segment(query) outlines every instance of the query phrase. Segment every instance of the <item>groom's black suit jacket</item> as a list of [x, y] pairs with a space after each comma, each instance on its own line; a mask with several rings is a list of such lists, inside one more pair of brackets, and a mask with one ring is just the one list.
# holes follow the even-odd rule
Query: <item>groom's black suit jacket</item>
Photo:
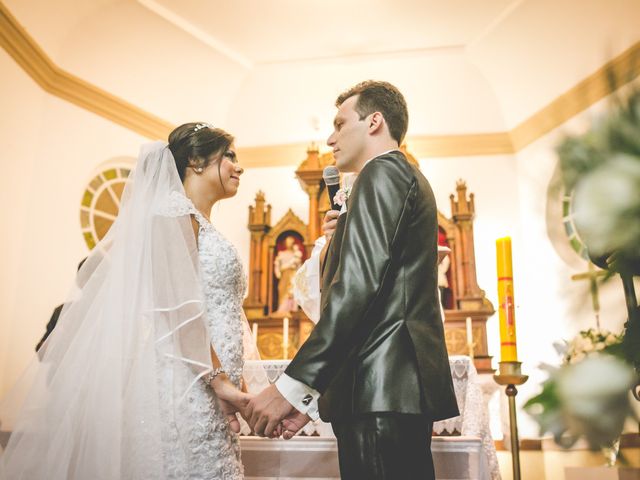
[[426, 415], [434, 421], [459, 415], [451, 377], [437, 292], [437, 207], [429, 183], [417, 168], [409, 164], [401, 152], [395, 151], [377, 157], [366, 164], [355, 182], [348, 203], [347, 213], [340, 216], [327, 253], [322, 275], [321, 317], [318, 323], [286, 370], [288, 375], [318, 390], [322, 395], [319, 402], [320, 414], [324, 421], [339, 421], [359, 414], [375, 412], [391, 412]]

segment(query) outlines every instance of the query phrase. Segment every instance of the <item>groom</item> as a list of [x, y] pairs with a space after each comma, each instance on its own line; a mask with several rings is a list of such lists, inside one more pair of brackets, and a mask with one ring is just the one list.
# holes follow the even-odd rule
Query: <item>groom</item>
[[[358, 172], [358, 177], [330, 240], [322, 269], [321, 316], [315, 328], [279, 380], [255, 397], [246, 409], [252, 427], [258, 435], [271, 436], [281, 421], [284, 428], [295, 431], [319, 414], [326, 421], [330, 421], [338, 441], [340, 468], [342, 479], [435, 478], [430, 449], [433, 422], [459, 415], [450, 372], [438, 297], [437, 270], [437, 211], [434, 196], [428, 182], [418, 169], [409, 163], [399, 148], [407, 130], [408, 112], [403, 95], [387, 82], [365, 81], [338, 96], [334, 130], [328, 140], [340, 172]], [[331, 234], [334, 221], [325, 220], [324, 231]]]

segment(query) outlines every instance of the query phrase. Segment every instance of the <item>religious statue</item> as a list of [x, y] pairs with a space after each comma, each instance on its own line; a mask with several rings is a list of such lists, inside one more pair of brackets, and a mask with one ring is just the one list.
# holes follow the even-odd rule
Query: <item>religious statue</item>
[[302, 264], [303, 254], [296, 242], [296, 238], [290, 235], [284, 239], [284, 249], [280, 250], [274, 260], [274, 273], [278, 281], [278, 308], [275, 315], [285, 315], [290, 312], [297, 310], [296, 304], [293, 298], [292, 281], [295, 274]]
[[447, 277], [447, 273], [449, 269], [451, 263], [448, 254], [445, 254], [439, 264], [437, 269], [438, 273], [438, 285], [440, 292], [440, 300], [444, 308], [444, 304], [446, 296], [446, 291], [449, 287], [449, 282]]
[[446, 233], [443, 228], [439, 226], [438, 233], [438, 263], [437, 272], [438, 278], [437, 282], [441, 306], [444, 309], [449, 309], [453, 308], [451, 295], [452, 296], [450, 281], [452, 279], [451, 274], [451, 261], [450, 254], [452, 251], [449, 244]]
[[444, 323], [445, 317], [444, 309], [446, 308], [445, 297], [446, 292], [449, 287], [447, 273], [450, 267], [450, 260], [449, 255], [452, 251], [449, 247], [442, 245], [438, 245], [438, 264], [437, 268], [438, 280], [438, 294], [442, 319]]

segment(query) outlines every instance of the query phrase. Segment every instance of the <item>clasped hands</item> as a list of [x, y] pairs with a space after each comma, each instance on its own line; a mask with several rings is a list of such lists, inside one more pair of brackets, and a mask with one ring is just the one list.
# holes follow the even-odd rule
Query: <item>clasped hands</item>
[[240, 413], [255, 434], [262, 437], [276, 438], [281, 436], [286, 440], [291, 438], [310, 421], [309, 417], [295, 409], [279, 392], [275, 385], [271, 385], [255, 396], [239, 390], [224, 376], [222, 375], [215, 378], [211, 383], [218, 399], [223, 412], [226, 416], [231, 430], [237, 433], [240, 431], [240, 424], [236, 416], [236, 412]]

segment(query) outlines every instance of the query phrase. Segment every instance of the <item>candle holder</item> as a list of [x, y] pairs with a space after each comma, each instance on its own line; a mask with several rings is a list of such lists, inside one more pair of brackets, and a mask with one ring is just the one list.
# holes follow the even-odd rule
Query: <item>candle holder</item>
[[519, 445], [515, 397], [518, 393], [515, 385], [522, 385], [528, 380], [528, 376], [521, 373], [521, 362], [513, 361], [507, 362], [499, 362], [499, 373], [494, 376], [494, 380], [500, 385], [506, 385], [505, 392], [508, 398], [510, 431], [510, 439], [512, 460], [513, 480], [521, 480], [520, 468]]

